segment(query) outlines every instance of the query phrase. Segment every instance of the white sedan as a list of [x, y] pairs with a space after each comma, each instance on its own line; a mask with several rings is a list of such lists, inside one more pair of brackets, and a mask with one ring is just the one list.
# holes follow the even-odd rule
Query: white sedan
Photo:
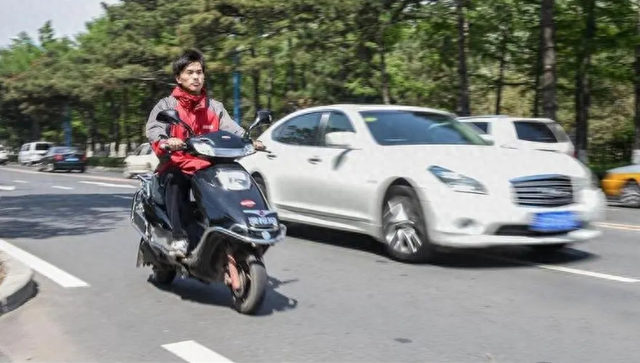
[[428, 108], [384, 105], [334, 105], [304, 109], [288, 115], [268, 128], [259, 138], [273, 153], [260, 153], [240, 161], [260, 186], [271, 205], [283, 220], [370, 235], [384, 244], [392, 257], [406, 261], [431, 260], [437, 246], [467, 248], [506, 245], [529, 245], [551, 251], [570, 243], [590, 240], [601, 235], [592, 223], [604, 217], [605, 198], [591, 172], [578, 161], [565, 154], [492, 147], [470, 128], [458, 122], [453, 114]]

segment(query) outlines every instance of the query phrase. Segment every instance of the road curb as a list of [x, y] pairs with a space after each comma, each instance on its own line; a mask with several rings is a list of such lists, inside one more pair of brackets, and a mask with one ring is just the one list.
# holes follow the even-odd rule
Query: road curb
[[20, 262], [12, 258], [4, 252], [0, 251], [0, 259], [5, 270], [5, 277], [0, 286], [0, 316], [16, 309], [33, 297], [36, 293], [36, 285], [33, 279], [34, 273], [32, 269]]

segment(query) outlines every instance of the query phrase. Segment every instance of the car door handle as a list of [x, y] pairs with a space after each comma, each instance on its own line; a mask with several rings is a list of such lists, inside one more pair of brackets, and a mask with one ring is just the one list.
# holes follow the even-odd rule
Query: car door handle
[[277, 155], [270, 153], [265, 156], [269, 159], [274, 159], [278, 156]]
[[312, 164], [316, 164], [322, 161], [322, 159], [315, 157], [311, 158], [310, 159], [309, 157], [308, 162]]

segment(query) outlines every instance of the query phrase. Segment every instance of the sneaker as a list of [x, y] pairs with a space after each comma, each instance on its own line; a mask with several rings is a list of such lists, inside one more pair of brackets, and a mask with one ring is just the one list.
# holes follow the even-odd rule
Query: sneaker
[[179, 239], [172, 242], [170, 248], [170, 255], [174, 256], [175, 257], [180, 257], [184, 258], [186, 255], [188, 247], [188, 241], [185, 239]]

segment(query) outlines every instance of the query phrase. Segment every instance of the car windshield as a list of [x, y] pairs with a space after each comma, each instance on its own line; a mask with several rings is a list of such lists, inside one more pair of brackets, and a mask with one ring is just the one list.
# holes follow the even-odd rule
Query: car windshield
[[360, 112], [369, 130], [377, 142], [382, 145], [395, 145], [450, 144], [477, 145], [488, 145], [483, 139], [469, 127], [462, 124], [450, 116], [422, 111], [382, 110], [380, 111], [364, 111]]

